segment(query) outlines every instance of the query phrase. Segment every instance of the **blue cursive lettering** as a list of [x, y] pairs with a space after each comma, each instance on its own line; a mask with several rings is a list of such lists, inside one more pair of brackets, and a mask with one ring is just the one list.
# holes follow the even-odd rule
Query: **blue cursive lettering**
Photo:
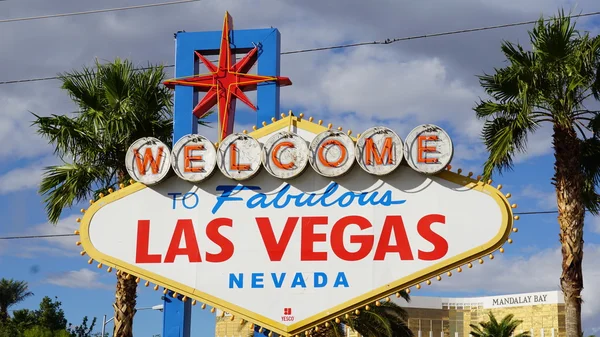
[[[293, 204], [297, 207], [312, 207], [318, 205], [325, 207], [337, 206], [344, 208], [349, 206], [355, 203], [361, 206], [372, 205], [390, 206], [404, 204], [406, 200], [394, 200], [391, 190], [367, 192], [358, 192], [348, 191], [335, 196], [339, 186], [337, 182], [331, 182], [322, 194], [300, 192], [294, 195], [289, 193], [291, 186], [287, 183], [275, 194], [257, 193], [246, 200], [246, 208], [253, 209], [258, 207], [263, 209], [271, 207], [281, 209]], [[260, 190], [260, 186], [226, 185], [218, 185], [215, 190], [223, 192], [217, 197], [217, 201], [211, 212], [215, 214], [226, 201], [244, 201], [242, 197], [231, 196], [245, 190], [249, 190], [256, 191]]]

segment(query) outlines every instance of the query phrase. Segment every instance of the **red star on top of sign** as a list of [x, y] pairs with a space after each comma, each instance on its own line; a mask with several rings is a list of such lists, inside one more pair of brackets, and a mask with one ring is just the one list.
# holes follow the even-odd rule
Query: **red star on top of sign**
[[195, 53], [198, 58], [209, 70], [210, 74], [195, 75], [188, 78], [167, 80], [163, 83], [171, 89], [178, 85], [191, 86], [200, 91], [207, 93], [193, 110], [194, 115], [201, 119], [214, 105], [218, 103], [219, 131], [219, 141], [233, 132], [236, 99], [239, 99], [256, 112], [257, 109], [243, 92], [256, 89], [258, 83], [269, 82], [275, 82], [280, 86], [286, 86], [292, 84], [288, 77], [254, 75], [246, 73], [251, 69], [258, 59], [258, 47], [254, 48], [235, 64], [231, 64], [235, 58], [230, 45], [230, 33], [233, 29], [232, 17], [226, 12], [223, 26], [219, 57], [217, 66], [196, 51]]

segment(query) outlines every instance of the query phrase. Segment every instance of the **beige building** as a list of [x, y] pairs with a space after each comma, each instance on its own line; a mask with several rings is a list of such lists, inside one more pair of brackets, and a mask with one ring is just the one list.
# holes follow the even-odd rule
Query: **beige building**
[[[490, 311], [499, 319], [511, 313], [519, 320], [524, 321], [517, 329], [517, 333], [524, 331], [529, 331], [532, 337], [565, 337], [565, 327], [564, 304], [562, 293], [558, 291], [529, 293], [482, 297], [460, 298], [450, 298], [411, 296], [411, 302], [407, 303], [401, 300], [394, 299], [397, 303], [406, 308], [409, 315], [409, 327], [414, 333], [415, 337], [468, 337], [471, 330], [470, 324], [476, 324], [487, 320]], [[232, 321], [227, 317], [217, 318], [216, 337], [245, 337], [251, 335], [251, 331], [248, 326], [242, 328], [238, 321]], [[359, 337], [355, 332], [348, 330], [347, 337]]]

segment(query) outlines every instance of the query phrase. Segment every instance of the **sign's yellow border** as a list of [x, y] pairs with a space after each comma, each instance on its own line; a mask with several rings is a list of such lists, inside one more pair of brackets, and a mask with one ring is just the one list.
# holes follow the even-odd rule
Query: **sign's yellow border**
[[[474, 248], [447, 261], [435, 265], [349, 300], [325, 311], [288, 326], [247, 310], [232, 303], [227, 302], [203, 292], [142, 269], [101, 253], [93, 246], [89, 236], [89, 228], [90, 222], [95, 213], [106, 204], [111, 203], [146, 188], [142, 183], [135, 183], [118, 191], [114, 192], [92, 204], [82, 217], [80, 227], [80, 240], [85, 252], [93, 259], [104, 265], [115, 268], [133, 276], [138, 277], [177, 293], [197, 300], [263, 327], [283, 336], [290, 336], [298, 334], [312, 327], [334, 319], [344, 314], [425, 281], [481, 258], [497, 250], [508, 238], [513, 225], [513, 218], [512, 209], [506, 197], [496, 188], [488, 184], [448, 171], [441, 171], [437, 177], [471, 189], [477, 190], [490, 196], [496, 201], [502, 212], [502, 227], [495, 237], [487, 243]], [[257, 139], [279, 130], [292, 127], [305, 130], [317, 134], [329, 129], [331, 125], [327, 127], [321, 125], [321, 121], [317, 123], [291, 115], [276, 121], [248, 134]]]

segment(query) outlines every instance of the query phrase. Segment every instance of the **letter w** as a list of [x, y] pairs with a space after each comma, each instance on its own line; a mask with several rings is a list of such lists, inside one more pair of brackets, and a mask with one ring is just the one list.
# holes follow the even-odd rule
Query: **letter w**
[[293, 232], [298, 221], [299, 217], [289, 217], [285, 225], [280, 238], [278, 242], [276, 238], [271, 224], [269, 218], [265, 217], [257, 217], [256, 220], [262, 239], [268, 254], [271, 261], [280, 261], [287, 247]]
[[142, 157], [140, 153], [139, 154], [139, 149], [134, 149], [134, 154], [138, 170], [142, 176], [146, 174], [146, 169], [149, 163], [153, 174], [157, 174], [159, 170], [159, 166], [162, 158], [163, 151], [163, 147], [159, 147], [158, 152], [157, 158], [154, 158], [151, 147], [146, 147], [143, 158], [143, 163], [142, 161]]

